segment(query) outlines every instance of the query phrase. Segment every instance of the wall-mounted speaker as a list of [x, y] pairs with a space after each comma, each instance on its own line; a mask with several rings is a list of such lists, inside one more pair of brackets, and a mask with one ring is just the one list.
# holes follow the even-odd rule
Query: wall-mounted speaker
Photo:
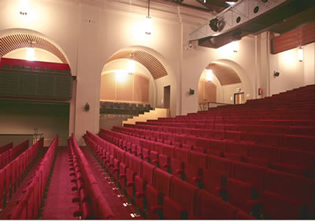
[[194, 89], [191, 89], [190, 87], [189, 91], [189, 95], [194, 95], [194, 91], [195, 93]]

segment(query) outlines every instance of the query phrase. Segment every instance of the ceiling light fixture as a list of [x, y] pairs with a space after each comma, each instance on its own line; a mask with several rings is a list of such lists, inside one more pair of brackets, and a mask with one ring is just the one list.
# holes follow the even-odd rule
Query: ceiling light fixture
[[236, 52], [234, 53], [238, 52], [239, 44], [239, 42], [237, 41], [232, 41], [232, 44], [233, 52]]
[[19, 11], [20, 15], [25, 15], [25, 17], [28, 13], [29, 9], [29, 0], [20, 0], [19, 6], [20, 10]]
[[148, 0], [148, 13], [145, 19], [145, 34], [147, 35], [151, 35], [152, 29], [152, 20], [150, 16], [150, 0]]

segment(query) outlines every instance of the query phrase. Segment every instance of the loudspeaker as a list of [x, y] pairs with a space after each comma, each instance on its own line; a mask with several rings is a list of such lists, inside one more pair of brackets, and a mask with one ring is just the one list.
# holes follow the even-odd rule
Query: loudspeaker
[[275, 71], [274, 73], [274, 77], [279, 77], [280, 73]]
[[189, 95], [194, 95], [194, 89], [191, 89], [190, 87], [189, 91]]
[[87, 102], [84, 107], [85, 112], [86, 111], [89, 111], [90, 107], [90, 106]]

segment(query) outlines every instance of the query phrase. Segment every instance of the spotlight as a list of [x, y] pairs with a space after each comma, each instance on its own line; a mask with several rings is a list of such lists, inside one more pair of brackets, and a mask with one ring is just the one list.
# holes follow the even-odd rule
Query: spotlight
[[217, 32], [219, 29], [218, 25], [219, 26], [218, 22], [219, 24], [219, 20], [216, 18], [212, 19], [211, 18], [209, 25], [211, 29], [215, 32]]

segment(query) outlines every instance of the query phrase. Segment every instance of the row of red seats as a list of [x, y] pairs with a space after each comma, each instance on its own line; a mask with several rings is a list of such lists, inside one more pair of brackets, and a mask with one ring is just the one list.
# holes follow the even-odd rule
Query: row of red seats
[[189, 121], [185, 122], [164, 122], [160, 123], [140, 122], [136, 122], [136, 124], [124, 124], [125, 127], [135, 127], [141, 129], [155, 130], [155, 131], [175, 133], [190, 133], [196, 131], [196, 134], [198, 130], [204, 131], [223, 131], [227, 132], [228, 131], [242, 132], [265, 133], [280, 134], [287, 135], [285, 134], [292, 135], [299, 135], [314, 136], [315, 132], [315, 126], [295, 126], [277, 125], [279, 126], [272, 125], [268, 125], [262, 124], [264, 125], [254, 124], [239, 124], [228, 122], [230, 123], [211, 123], [209, 124], [204, 121], [200, 122], [198, 121], [196, 122]]
[[13, 142], [12, 142], [10, 143], [9, 143], [0, 147], [0, 154], [4, 152], [13, 147]]
[[[259, 144], [263, 140], [265, 145], [283, 148], [295, 149], [315, 152], [315, 127], [302, 128], [308, 132], [306, 133], [311, 133], [313, 128], [314, 134], [311, 136], [286, 134], [272, 131], [274, 128], [271, 127], [269, 132], [265, 132], [243, 131], [224, 130], [210, 129], [206, 129], [178, 127], [156, 126], [145, 125], [141, 124], [142, 125], [125, 124], [123, 128], [125, 130], [137, 131], [142, 134], [162, 132], [172, 134], [177, 134], [200, 137], [212, 139], [218, 139], [222, 140], [225, 139], [241, 141], [248, 141]], [[114, 130], [118, 128], [120, 127], [115, 126]]]
[[72, 187], [72, 191], [76, 191], [76, 197], [71, 201], [74, 203], [79, 204], [77, 205], [79, 209], [80, 210], [75, 211], [73, 215], [74, 217], [78, 217], [81, 219], [89, 219], [93, 218], [92, 209], [91, 210], [90, 200], [89, 196], [87, 194], [84, 181], [80, 167], [80, 164], [78, 160], [72, 144], [71, 138], [68, 139], [69, 155], [69, 164], [70, 176], [73, 177], [71, 180], [75, 185], [76, 186]]
[[315, 105], [312, 101], [306, 102], [301, 103], [301, 102], [292, 101], [292, 105], [284, 104], [278, 101], [272, 104], [264, 103], [258, 103], [263, 100], [259, 99], [255, 101], [256, 105], [250, 104], [250, 101], [244, 104], [235, 106], [234, 105], [222, 106], [216, 108], [212, 108], [207, 111], [200, 111], [196, 113], [193, 113], [186, 115], [192, 117], [200, 117], [211, 116], [215, 119], [227, 119], [230, 114], [232, 118], [244, 118], [244, 116], [246, 120], [246, 114], [249, 118], [264, 119], [296, 119], [303, 120], [313, 119], [314, 121], [314, 116], [311, 115], [311, 111], [315, 109]]
[[115, 218], [106, 200], [103, 195], [86, 159], [82, 151], [79, 147], [75, 139], [74, 135], [71, 135], [69, 143], [70, 147], [73, 151], [71, 155], [73, 163], [73, 171], [71, 175], [75, 176], [74, 181], [76, 184], [74, 190], [78, 191], [81, 209], [74, 214], [76, 216], [81, 216], [81, 218], [86, 219], [94, 218], [97, 219], [113, 219]]
[[[114, 127], [113, 130], [119, 132], [141, 138], [145, 138], [147, 140], [156, 141], [156, 145], [171, 145], [171, 148], [182, 148], [208, 154], [240, 161], [267, 167], [302, 176], [311, 177], [315, 177], [315, 152], [305, 151], [294, 149], [293, 150], [284, 148], [274, 147], [266, 144], [260, 145], [253, 142], [246, 142], [232, 139], [228, 140], [222, 140], [202, 138], [193, 136], [177, 135], [151, 131], [140, 131], [136, 129], [121, 127]], [[146, 143], [148, 141], [144, 141], [138, 145], [142, 146], [151, 146]]]
[[309, 102], [310, 100], [310, 98], [315, 98], [315, 86], [313, 85], [308, 85], [306, 86], [294, 89], [274, 95], [273, 94], [271, 98], [268, 98], [272, 100], [283, 101], [288, 102], [288, 104], [291, 104], [293, 99], [297, 101], [304, 101]]
[[109, 174], [117, 184], [121, 191], [129, 197], [130, 201], [136, 205], [146, 218], [153, 219], [159, 218], [172, 219], [190, 218], [203, 219], [231, 219], [235, 218], [240, 219], [242, 218], [249, 219], [253, 218], [238, 208], [231, 205], [203, 190], [199, 189], [175, 176], [170, 174], [151, 164], [125, 151], [110, 143], [103, 140], [88, 131], [84, 137], [87, 144], [91, 147], [107, 170]]
[[[233, 118], [233, 116], [226, 119], [214, 119], [214, 117], [206, 115], [205, 117], [192, 117], [196, 115], [189, 116], [191, 115], [189, 114], [186, 116], [177, 116], [174, 118], [160, 118], [156, 120], [147, 120], [147, 122], [136, 122], [136, 124], [149, 124], [160, 125], [158, 124], [166, 125], [170, 124], [172, 126], [178, 126], [178, 123], [185, 123], [187, 126], [192, 127], [195, 125], [207, 126], [211, 128], [212, 124], [214, 128], [209, 129], [215, 129], [215, 126], [223, 124], [226, 125], [238, 125], [240, 126], [245, 125], [268, 126], [284, 126], [288, 127], [295, 126], [314, 126], [315, 120], [304, 120], [288, 119], [284, 120], [274, 119], [260, 119], [257, 117], [254, 119], [247, 119], [249, 118], [243, 119]], [[199, 114], [195, 116], [203, 115]]]
[[56, 136], [49, 147], [42, 160], [30, 183], [27, 187], [11, 214], [6, 218], [11, 219], [37, 219], [41, 205], [42, 200], [44, 195], [46, 186], [50, 173], [53, 162], [55, 158], [56, 150], [58, 143], [58, 137]]
[[[247, 212], [253, 212], [257, 218], [261, 216], [275, 218], [300, 218], [315, 215], [314, 210], [315, 206], [314, 203], [315, 181], [313, 180], [269, 169], [235, 161], [177, 148], [170, 148], [166, 145], [162, 148], [158, 149], [158, 145], [152, 150], [147, 150], [146, 154], [143, 150], [154, 146], [144, 145], [143, 142], [151, 142], [145, 140], [123, 135], [110, 131], [102, 130], [100, 136], [120, 146], [129, 152], [158, 166], [162, 169], [166, 169], [166, 165], [170, 168], [169, 172], [176, 176], [181, 177], [188, 182], [204, 189], [213, 194], [220, 193], [223, 198]], [[286, 205], [286, 207], [276, 206], [269, 206], [275, 201]], [[133, 141], [133, 145], [128, 149], [128, 144], [123, 143], [128, 140]], [[139, 153], [139, 145], [143, 145], [142, 151]], [[164, 159], [166, 154], [168, 158], [168, 162]], [[262, 210], [258, 210], [262, 203]], [[288, 198], [291, 203], [286, 203]], [[116, 141], [113, 137], [119, 137]], [[278, 187], [277, 183], [283, 184]]]
[[10, 148], [6, 151], [1, 153], [0, 156], [0, 169], [2, 168], [13, 160], [23, 152], [29, 147], [29, 141], [27, 140], [12, 148]]
[[[17, 190], [26, 176], [28, 170], [40, 152], [43, 146], [43, 137], [12, 161], [5, 166], [4, 168], [0, 169], [0, 210], [6, 207], [6, 203], [12, 198], [12, 196]], [[24, 142], [22, 143], [28, 144], [28, 142]]]

